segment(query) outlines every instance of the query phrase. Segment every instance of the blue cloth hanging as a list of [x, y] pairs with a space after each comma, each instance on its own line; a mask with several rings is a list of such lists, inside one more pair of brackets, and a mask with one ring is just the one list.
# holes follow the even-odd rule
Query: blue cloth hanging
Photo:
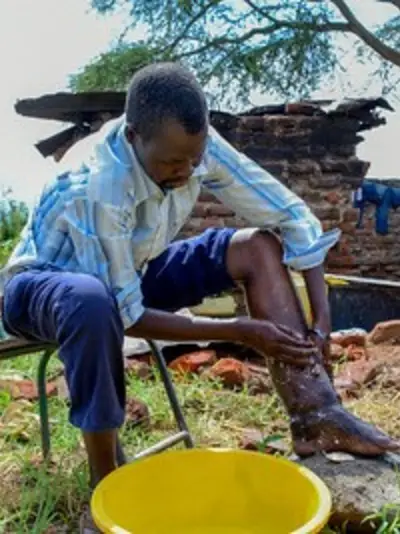
[[353, 199], [353, 207], [360, 209], [357, 228], [363, 228], [363, 218], [366, 205], [368, 203], [376, 205], [376, 220], [375, 224], [376, 232], [381, 235], [387, 235], [389, 232], [389, 215], [390, 209], [397, 209], [400, 205], [400, 188], [380, 184], [376, 182], [364, 181], [363, 185], [355, 192]]

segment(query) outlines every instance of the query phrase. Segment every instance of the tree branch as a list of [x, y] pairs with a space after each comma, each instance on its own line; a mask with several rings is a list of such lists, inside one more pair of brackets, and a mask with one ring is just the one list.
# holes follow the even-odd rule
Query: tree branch
[[269, 35], [281, 29], [287, 29], [289, 28], [297, 30], [301, 29], [305, 30], [306, 29], [316, 31], [321, 33], [326, 32], [338, 31], [342, 32], [347, 31], [351, 31], [349, 24], [341, 22], [334, 22], [319, 24], [297, 22], [277, 21], [277, 22], [268, 26], [254, 28], [237, 37], [218, 37], [209, 41], [205, 44], [196, 49], [179, 54], [179, 58], [189, 57], [195, 55], [201, 54], [212, 48], [216, 48], [226, 45], [239, 45], [258, 35]]
[[[245, 4], [246, 4], [250, 7], [257, 13], [262, 16], [274, 22], [275, 22], [275, 18], [274, 20], [272, 16], [271, 18], [270, 12], [271, 8], [265, 8], [265, 9], [256, 5], [254, 1], [250, 0], [244, 0]], [[279, 9], [279, 7], [274, 7], [274, 9]]]
[[[264, 8], [257, 6], [253, 0], [244, 0], [244, 2], [258, 14], [268, 19], [272, 23], [286, 29], [309, 29], [321, 33], [333, 31], [346, 32], [351, 31], [348, 23], [337, 22], [315, 23], [310, 22], [306, 23], [304, 22], [286, 21], [275, 18], [269, 12], [271, 8]], [[390, 0], [381, 0], [385, 2]], [[400, 1], [400, 0], [393, 0], [396, 1]]]
[[188, 32], [193, 25], [199, 20], [203, 17], [210, 8], [215, 6], [220, 0], [218, 2], [212, 1], [204, 6], [187, 24], [180, 34], [177, 36], [171, 44], [167, 46], [165, 50], [168, 50], [168, 52], [172, 52], [180, 42], [181, 40], [185, 38]]
[[348, 6], [344, 0], [330, 0], [337, 8], [348, 23], [350, 27], [350, 31], [359, 37], [367, 45], [383, 58], [400, 67], [400, 52], [395, 49], [388, 46], [379, 39], [365, 27]]

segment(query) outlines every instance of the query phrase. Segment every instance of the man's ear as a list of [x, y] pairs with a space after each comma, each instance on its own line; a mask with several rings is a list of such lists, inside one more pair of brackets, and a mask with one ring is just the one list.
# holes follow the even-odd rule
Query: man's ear
[[125, 135], [129, 143], [130, 144], [132, 145], [135, 139], [137, 134], [136, 133], [132, 127], [133, 126], [127, 125], [125, 127]]

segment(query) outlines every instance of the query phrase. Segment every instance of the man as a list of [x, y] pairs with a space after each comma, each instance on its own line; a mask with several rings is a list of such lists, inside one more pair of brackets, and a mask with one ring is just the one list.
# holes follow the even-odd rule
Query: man
[[[135, 74], [128, 90], [125, 116], [103, 127], [90, 141], [93, 147], [79, 167], [59, 175], [44, 189], [21, 240], [3, 272], [5, 326], [11, 334], [58, 343], [71, 396], [70, 421], [82, 430], [94, 485], [117, 466], [117, 433], [124, 420], [125, 392], [122, 351], [123, 335], [164, 340], [222, 340], [246, 344], [268, 357], [273, 379], [290, 415], [295, 449], [299, 454], [310, 454], [318, 450], [343, 450], [374, 455], [397, 447], [397, 443], [343, 410], [323, 367], [321, 352], [330, 333], [329, 309], [324, 287], [323, 264], [327, 252], [339, 239], [339, 231], [322, 233], [321, 226], [305, 204], [277, 180], [222, 139], [208, 124], [208, 108], [201, 88], [191, 74], [177, 64], [164, 63], [148, 66]], [[249, 222], [252, 228], [236, 231], [229, 228], [214, 229], [186, 241], [173, 241], [192, 209], [202, 185]], [[245, 289], [250, 318], [210, 321], [179, 316], [171, 312], [200, 303], [204, 297], [233, 288], [237, 283]], [[313, 329], [309, 333], [286, 267], [303, 272], [313, 311]], [[280, 240], [271, 232], [278, 228]]]

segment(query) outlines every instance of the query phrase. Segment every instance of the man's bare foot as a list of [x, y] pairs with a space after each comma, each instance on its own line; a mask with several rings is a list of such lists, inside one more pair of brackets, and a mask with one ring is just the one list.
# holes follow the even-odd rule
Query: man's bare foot
[[351, 454], [374, 457], [389, 452], [400, 451], [400, 442], [394, 440], [373, 426], [361, 420], [347, 411], [344, 407], [338, 404], [299, 416], [292, 417], [291, 428], [295, 453], [300, 456], [308, 456], [318, 452], [346, 452]]

